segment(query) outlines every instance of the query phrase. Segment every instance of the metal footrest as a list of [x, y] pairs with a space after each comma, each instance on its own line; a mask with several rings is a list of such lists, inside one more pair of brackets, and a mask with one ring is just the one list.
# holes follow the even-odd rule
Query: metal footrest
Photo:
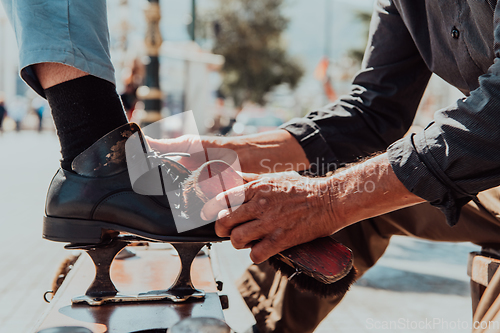
[[127, 295], [117, 294], [113, 296], [93, 297], [85, 295], [79, 296], [72, 299], [72, 304], [78, 304], [85, 303], [92, 306], [98, 306], [107, 303], [141, 302], [152, 301], [163, 301], [168, 300], [177, 303], [184, 302], [190, 299], [202, 299], [205, 297], [205, 293], [202, 289], [189, 295], [175, 295], [169, 292], [169, 290], [164, 291], [153, 291], [139, 294], [135, 295]]
[[181, 264], [180, 271], [175, 281], [169, 289], [165, 290], [159, 290], [127, 295], [123, 294], [119, 294], [110, 277], [110, 268], [113, 261], [117, 254], [131, 242], [142, 241], [145, 239], [127, 236], [119, 236], [104, 243], [98, 244], [85, 245], [71, 244], [65, 247], [68, 249], [78, 249], [85, 250], [92, 260], [95, 266], [96, 272], [94, 280], [87, 290], [85, 295], [76, 297], [72, 299], [72, 304], [78, 304], [85, 303], [92, 306], [96, 306], [108, 303], [141, 302], [152, 301], [163, 301], [168, 300], [177, 303], [186, 301], [190, 299], [203, 299], [205, 296], [205, 291], [196, 289], [193, 285], [191, 278], [191, 267], [194, 259], [203, 246], [210, 244], [205, 242], [184, 242], [180, 243], [172, 242], [172, 246], [177, 250]]

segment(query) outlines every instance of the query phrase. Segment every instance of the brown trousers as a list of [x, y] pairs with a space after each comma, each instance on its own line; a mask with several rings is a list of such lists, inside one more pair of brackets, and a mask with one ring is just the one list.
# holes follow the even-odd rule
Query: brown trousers
[[[354, 264], [359, 272], [359, 277], [377, 262], [387, 248], [392, 235], [407, 235], [435, 241], [446, 241], [459, 242], [468, 241], [484, 247], [500, 248], [500, 186], [478, 194], [481, 206], [472, 202], [464, 206], [457, 226], [451, 227], [447, 225], [443, 214], [437, 209], [426, 203], [403, 209], [354, 224], [335, 234], [334, 238], [352, 249], [354, 256]], [[288, 283], [287, 278], [275, 273], [267, 263], [251, 265], [239, 281], [239, 291], [255, 317], [260, 332], [311, 333], [336, 305], [340, 302], [343, 297], [327, 298], [320, 298], [311, 294], [297, 291]], [[496, 289], [496, 295], [490, 298], [492, 304], [500, 290], [500, 274], [498, 286], [494, 288], [491, 283], [489, 289]], [[483, 304], [482, 308], [493, 308], [490, 304]], [[500, 297], [497, 302], [500, 309]]]

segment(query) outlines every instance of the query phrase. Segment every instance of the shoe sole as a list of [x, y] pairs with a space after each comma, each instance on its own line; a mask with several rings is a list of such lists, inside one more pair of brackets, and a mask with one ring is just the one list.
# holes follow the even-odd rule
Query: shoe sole
[[44, 216], [43, 221], [43, 238], [49, 240], [57, 242], [63, 242], [77, 244], [96, 244], [102, 242], [106, 236], [110, 231], [120, 232], [134, 235], [154, 241], [169, 242], [221, 242], [230, 238], [208, 237], [184, 236], [166, 236], [153, 234], [127, 227], [101, 221], [65, 218], [50, 217]]

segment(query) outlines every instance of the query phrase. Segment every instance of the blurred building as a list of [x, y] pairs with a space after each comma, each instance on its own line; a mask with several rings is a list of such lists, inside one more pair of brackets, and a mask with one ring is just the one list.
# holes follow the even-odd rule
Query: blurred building
[[2, 6], [0, 4], [0, 91], [3, 95], [7, 104], [11, 102], [14, 96], [24, 94], [26, 90], [19, 78], [18, 69], [18, 58], [17, 45], [15, 39], [15, 35]]

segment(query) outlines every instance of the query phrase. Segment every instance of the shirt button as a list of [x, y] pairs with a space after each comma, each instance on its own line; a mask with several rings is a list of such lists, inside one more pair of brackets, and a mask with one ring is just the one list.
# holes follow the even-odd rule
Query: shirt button
[[459, 30], [455, 27], [453, 27], [451, 31], [451, 34], [452, 38], [457, 39], [458, 39], [460, 34]]

